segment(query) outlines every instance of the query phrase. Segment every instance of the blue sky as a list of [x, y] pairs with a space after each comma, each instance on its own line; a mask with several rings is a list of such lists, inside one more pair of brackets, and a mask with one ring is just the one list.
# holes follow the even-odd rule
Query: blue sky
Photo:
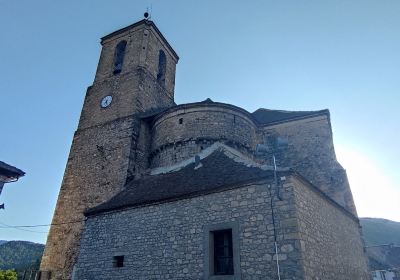
[[152, 7], [152, 18], [181, 58], [177, 67], [175, 96], [177, 103], [196, 102], [207, 98], [240, 106], [251, 112], [260, 107], [288, 110], [330, 110], [336, 150], [339, 160], [347, 170], [356, 203], [360, 216], [381, 217], [400, 221], [400, 187], [399, 158], [400, 118], [398, 113], [400, 102], [400, 2], [363, 0], [307, 1], [139, 1], [58, 1], [52, 0], [22, 1], [0, 0], [0, 88], [2, 129], [0, 135], [0, 159], [23, 169], [28, 174], [18, 182], [6, 185], [0, 199], [7, 206], [0, 215], [0, 239], [19, 239], [45, 243], [47, 227], [32, 228], [33, 232], [4, 228], [4, 224], [11, 225], [50, 224], [73, 135], [76, 129], [86, 89], [93, 81], [100, 51], [99, 38], [115, 30], [141, 19], [146, 7]]

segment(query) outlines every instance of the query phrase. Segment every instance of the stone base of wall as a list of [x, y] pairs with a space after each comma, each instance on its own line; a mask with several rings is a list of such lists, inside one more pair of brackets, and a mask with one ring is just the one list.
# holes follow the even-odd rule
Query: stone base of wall
[[[81, 250], [76, 269], [77, 279], [208, 279], [209, 275], [207, 260], [206, 237], [210, 229], [233, 224], [237, 231], [238, 262], [240, 269], [230, 279], [277, 279], [277, 271], [276, 260], [279, 259], [281, 279], [318, 279], [351, 279], [370, 279], [363, 276], [367, 271], [356, 218], [305, 183], [290, 177], [279, 191], [281, 199], [278, 198], [277, 190], [268, 180], [250, 184], [226, 191], [164, 203], [100, 214], [88, 217], [81, 243]], [[302, 209], [311, 203], [323, 207], [311, 215], [319, 215], [326, 226], [321, 225], [321, 230], [313, 228], [310, 223], [318, 222], [309, 217], [305, 217]], [[113, 256], [124, 256], [124, 267], [113, 267]], [[340, 251], [335, 251], [337, 238], [341, 238]], [[330, 227], [335, 224], [345, 225], [349, 228], [345, 231], [339, 227]], [[274, 239], [278, 244], [278, 254], [275, 254]], [[322, 238], [326, 233], [333, 238]], [[322, 265], [312, 267], [313, 262]], [[326, 259], [329, 263], [319, 263]], [[274, 212], [274, 220], [272, 216], [272, 208]], [[346, 263], [339, 261], [345, 259]], [[311, 267], [315, 272], [310, 272]]]

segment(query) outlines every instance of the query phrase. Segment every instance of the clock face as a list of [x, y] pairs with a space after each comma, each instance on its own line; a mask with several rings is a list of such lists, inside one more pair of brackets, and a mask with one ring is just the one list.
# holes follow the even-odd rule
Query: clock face
[[108, 107], [111, 104], [112, 100], [112, 96], [110, 95], [106, 96], [101, 100], [101, 107], [104, 108]]

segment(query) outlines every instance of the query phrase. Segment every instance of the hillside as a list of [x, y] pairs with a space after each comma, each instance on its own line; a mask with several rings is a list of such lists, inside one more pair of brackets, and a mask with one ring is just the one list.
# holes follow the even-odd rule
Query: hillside
[[369, 265], [372, 270], [384, 270], [392, 268], [396, 268], [400, 267], [400, 246], [390, 245], [381, 245], [383, 246], [378, 246], [366, 247], [366, 251], [369, 261]]
[[24, 269], [31, 266], [36, 264], [41, 258], [44, 249], [44, 245], [25, 241], [9, 241], [0, 245], [0, 269], [4, 270], [9, 269]]
[[377, 218], [360, 218], [361, 225], [363, 229], [363, 234], [366, 245], [367, 246], [379, 245], [386, 244], [394, 244], [400, 246], [400, 222], [397, 222], [389, 220]]

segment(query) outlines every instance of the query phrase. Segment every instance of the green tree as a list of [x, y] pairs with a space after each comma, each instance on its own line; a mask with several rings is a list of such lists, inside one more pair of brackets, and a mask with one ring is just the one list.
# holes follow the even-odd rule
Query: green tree
[[0, 280], [17, 280], [17, 273], [13, 270], [0, 270]]

